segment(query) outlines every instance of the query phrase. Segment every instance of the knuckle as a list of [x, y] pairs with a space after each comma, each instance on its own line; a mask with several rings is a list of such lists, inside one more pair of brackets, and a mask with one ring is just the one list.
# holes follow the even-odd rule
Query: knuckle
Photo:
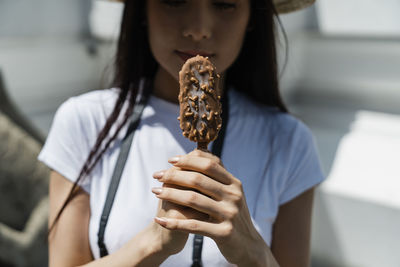
[[213, 160], [217, 163], [217, 164], [222, 166], [223, 165], [221, 159], [218, 157], [214, 155], [212, 155]]
[[202, 152], [201, 154], [201, 151], [196, 149], [196, 150], [193, 151], [189, 153], [190, 155], [197, 156], [197, 157], [201, 156]]
[[242, 180], [236, 179], [238, 178], [233, 178], [234, 184], [240, 189], [244, 188], [243, 187], [243, 185], [241, 181]]
[[174, 220], [173, 220], [171, 221], [170, 221], [168, 226], [169, 226], [168, 228], [172, 230], [175, 230], [179, 228], [179, 226], [178, 221]]
[[218, 163], [214, 162], [216, 161], [210, 160], [205, 164], [205, 169], [207, 172], [211, 172], [217, 168]]
[[229, 190], [227, 190], [227, 194], [232, 201], [237, 204], [238, 203], [242, 201], [243, 197], [243, 193], [241, 189], [242, 188], [239, 188], [231, 186]]
[[217, 196], [219, 196], [223, 195], [224, 190], [224, 186], [225, 185], [218, 183], [214, 190], [214, 194]]
[[161, 180], [165, 183], [171, 181], [172, 174], [173, 170], [171, 169], [170, 169], [166, 171], [163, 176]]
[[201, 183], [201, 175], [197, 173], [193, 173], [188, 179], [189, 184], [197, 188]]
[[170, 195], [170, 191], [168, 187], [167, 186], [163, 186], [163, 190], [162, 191], [159, 195], [164, 199], [169, 199]]
[[197, 194], [193, 192], [189, 192], [187, 197], [187, 201], [189, 205], [191, 205], [196, 204], [196, 203], [198, 199], [197, 195], [195, 195]]
[[191, 221], [188, 225], [188, 227], [190, 231], [194, 231], [194, 232], [198, 231], [199, 227], [199, 224], [197, 222], [193, 221]]
[[225, 222], [222, 226], [222, 228], [220, 232], [220, 237], [222, 238], [226, 238], [232, 235], [233, 231], [233, 227], [232, 223], [228, 222]]
[[224, 210], [225, 218], [226, 218], [230, 220], [236, 217], [237, 216], [239, 211], [237, 207], [233, 206], [227, 206], [227, 208], [226, 206]]

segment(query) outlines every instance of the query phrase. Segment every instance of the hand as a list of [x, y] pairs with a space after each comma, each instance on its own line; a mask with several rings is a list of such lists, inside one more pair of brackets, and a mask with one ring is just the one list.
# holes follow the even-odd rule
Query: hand
[[190, 208], [208, 216], [201, 218], [189, 216], [185, 218], [171, 217], [166, 214], [155, 221], [167, 229], [182, 232], [200, 234], [212, 238], [218, 246], [221, 252], [229, 262], [246, 266], [256, 266], [259, 259], [268, 260], [272, 255], [268, 247], [253, 225], [248, 209], [244, 195], [241, 182], [224, 168], [219, 158], [207, 152], [196, 150], [189, 154], [171, 159], [168, 161], [175, 166], [165, 171], [154, 174], [155, 178], [164, 183], [164, 187], [153, 190], [157, 197], [165, 201]]
[[[188, 233], [186, 232], [172, 231], [162, 227], [158, 224], [153, 224], [151, 228], [153, 233], [156, 233], [157, 239], [160, 241], [159, 248], [164, 254], [169, 255], [175, 254], [181, 251], [184, 247], [187, 241], [188, 237]], [[190, 218], [194, 218], [203, 219], [208, 216], [190, 208], [184, 207], [171, 202], [165, 201], [160, 199], [159, 203], [158, 210], [155, 220], [155, 222], [161, 218], [165, 217], [183, 220]], [[173, 185], [164, 184], [163, 188], [179, 189], [179, 186]]]

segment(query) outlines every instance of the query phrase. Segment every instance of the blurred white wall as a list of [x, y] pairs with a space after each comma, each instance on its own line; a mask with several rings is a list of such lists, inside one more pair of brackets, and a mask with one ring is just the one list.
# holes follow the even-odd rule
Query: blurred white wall
[[87, 13], [90, 6], [90, 0], [37, 0], [33, 1], [29, 0], [0, 0], [0, 38], [11, 37], [33, 37], [50, 35], [53, 36], [67, 36], [83, 34], [88, 31], [87, 22]]
[[48, 130], [55, 111], [59, 105], [69, 97], [86, 91], [103, 87], [105, 83], [104, 70], [108, 63], [112, 61], [112, 46], [107, 43], [96, 42], [90, 33], [89, 24], [89, 16], [92, 4], [92, 0], [38, 0], [34, 1], [22, 0], [1, 0], [0, 5], [0, 68], [2, 72], [4, 81], [11, 98], [22, 110], [45, 134]]
[[[376, 266], [395, 267], [400, 266], [399, 245], [395, 237], [399, 235], [400, 215], [400, 195], [396, 193], [400, 187], [398, 160], [400, 156], [400, 137], [398, 129], [400, 118], [400, 35], [375, 34], [369, 36], [365, 31], [334, 34], [331, 30], [329, 36], [317, 31], [303, 20], [298, 20], [304, 27], [289, 31], [290, 47], [288, 70], [283, 77], [282, 84], [285, 98], [292, 112], [304, 121], [314, 133], [319, 149], [323, 166], [328, 179], [317, 191], [313, 220], [312, 245], [313, 267], [354, 266], [372, 267]], [[339, 8], [347, 9], [352, 2], [359, 2], [358, 8], [360, 13], [366, 13], [361, 9], [374, 2], [353, 0], [342, 4]], [[378, 11], [370, 18], [376, 23], [388, 21]], [[359, 19], [355, 13], [352, 20]], [[325, 0], [333, 5], [337, 2]], [[340, 20], [337, 14], [334, 19]], [[329, 10], [324, 10], [330, 16]], [[317, 17], [322, 15], [317, 12]]]

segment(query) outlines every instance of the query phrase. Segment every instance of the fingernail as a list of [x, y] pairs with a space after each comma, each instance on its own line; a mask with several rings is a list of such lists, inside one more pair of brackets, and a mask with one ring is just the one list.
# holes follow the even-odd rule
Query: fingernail
[[176, 164], [179, 160], [181, 158], [177, 157], [173, 157], [169, 159], [168, 162], [172, 164]]
[[152, 192], [157, 195], [161, 194], [162, 192], [162, 188], [156, 187], [157, 188], [152, 188]]
[[155, 217], [154, 220], [159, 224], [165, 227], [167, 224], [167, 220], [163, 218]]
[[157, 171], [159, 172], [155, 172], [153, 175], [153, 176], [155, 179], [159, 179], [163, 177], [164, 175], [164, 171]]

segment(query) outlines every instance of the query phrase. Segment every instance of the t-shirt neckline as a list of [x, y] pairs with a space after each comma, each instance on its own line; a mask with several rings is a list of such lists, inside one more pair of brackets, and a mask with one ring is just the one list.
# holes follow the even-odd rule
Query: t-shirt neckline
[[178, 114], [179, 112], [179, 104], [173, 103], [169, 101], [163, 99], [159, 97], [152, 95], [151, 96], [149, 100], [149, 105], [153, 107], [155, 109], [153, 110], [159, 111], [163, 113], [169, 113]]

